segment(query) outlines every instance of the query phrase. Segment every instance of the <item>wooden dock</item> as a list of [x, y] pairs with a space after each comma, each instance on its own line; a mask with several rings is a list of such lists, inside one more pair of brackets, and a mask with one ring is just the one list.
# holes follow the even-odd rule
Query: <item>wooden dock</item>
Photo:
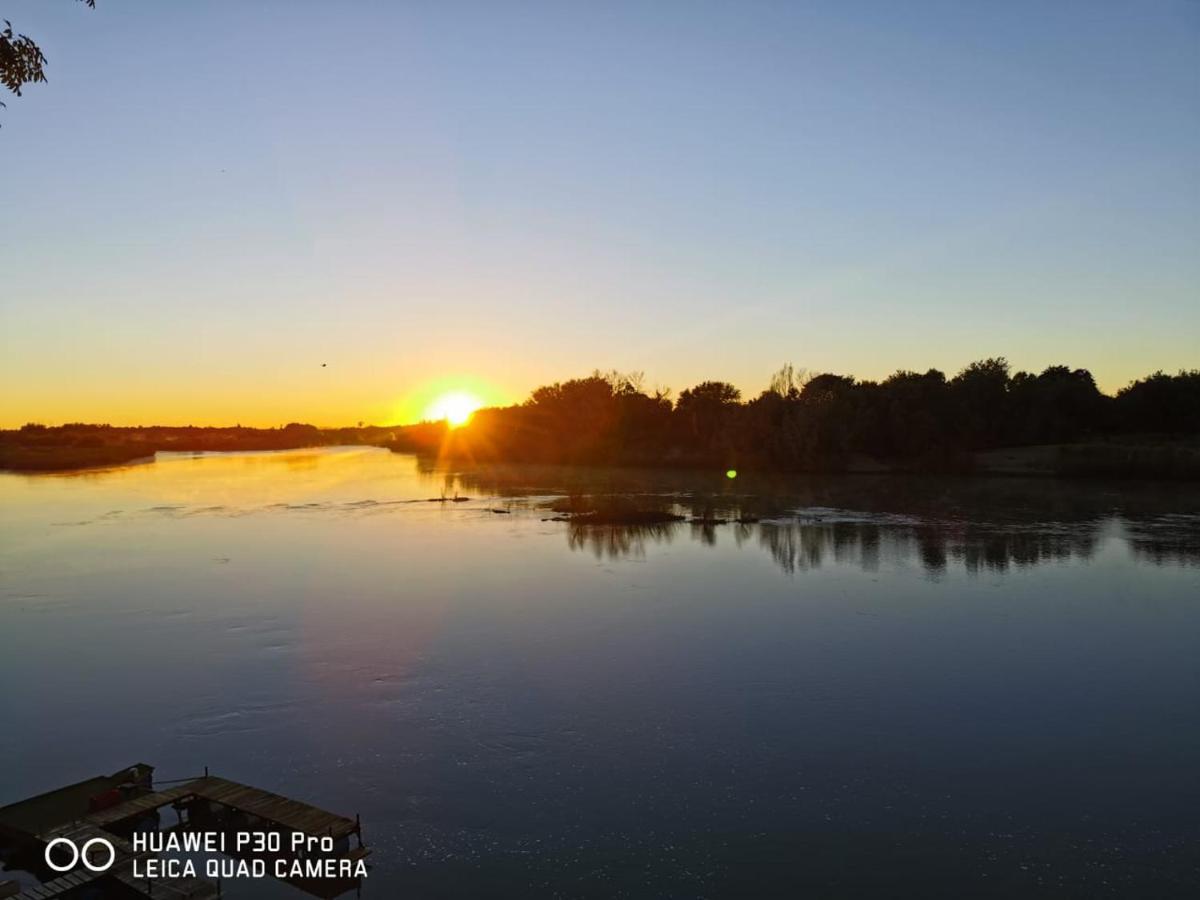
[[95, 826], [102, 827], [125, 820], [142, 816], [165, 806], [184, 800], [193, 794], [192, 787], [196, 782], [189, 782], [174, 788], [145, 794], [88, 815], [82, 820]]
[[358, 821], [337, 815], [299, 801], [224, 779], [210, 776], [195, 784], [195, 796], [256, 817], [286, 829], [312, 836], [329, 836], [335, 840], [352, 835], [358, 836], [361, 844], [361, 833]]
[[103, 838], [113, 846], [116, 856], [114, 864], [104, 872], [96, 873], [82, 868], [23, 891], [16, 900], [52, 900], [100, 878], [114, 878], [144, 897], [164, 897], [212, 900], [220, 896], [219, 886], [198, 878], [133, 878], [134, 861], [158, 854], [135, 851], [132, 844], [106, 829], [141, 818], [166, 806], [181, 808], [194, 801], [204, 801], [259, 820], [266, 826], [314, 837], [328, 837], [336, 841], [353, 836], [357, 838], [357, 848], [346, 847], [340, 856], [358, 861], [370, 852], [362, 845], [360, 821], [335, 814], [296, 800], [216, 776], [206, 775], [168, 789], [142, 794], [76, 820], [41, 832], [37, 837], [43, 844], [60, 837], [71, 839], [78, 846], [93, 838]]
[[357, 834], [361, 840], [360, 825], [356, 821], [280, 795], [215, 776], [205, 776], [170, 789], [141, 796], [88, 816], [84, 821], [102, 827], [140, 816], [168, 805], [195, 799], [202, 799], [257, 818], [276, 826], [315, 837], [328, 836], [336, 839]]

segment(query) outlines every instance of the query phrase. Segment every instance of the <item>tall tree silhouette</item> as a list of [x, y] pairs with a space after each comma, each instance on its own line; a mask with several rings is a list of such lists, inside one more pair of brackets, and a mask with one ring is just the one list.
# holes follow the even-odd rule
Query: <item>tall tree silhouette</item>
[[731, 384], [718, 381], [706, 381], [680, 393], [676, 406], [677, 416], [698, 450], [705, 451], [728, 449], [728, 443], [718, 440], [727, 433], [730, 420], [735, 413], [741, 392]]

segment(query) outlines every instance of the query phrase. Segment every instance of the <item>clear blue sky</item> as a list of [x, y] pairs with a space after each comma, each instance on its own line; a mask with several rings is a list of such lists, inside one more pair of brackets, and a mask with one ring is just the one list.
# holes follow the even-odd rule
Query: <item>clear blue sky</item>
[[335, 423], [413, 418], [432, 391], [466, 385], [494, 400], [520, 399], [534, 385], [602, 368], [634, 369], [677, 391], [703, 378], [723, 378], [755, 393], [781, 363], [875, 378], [902, 367], [955, 370], [975, 358], [1006, 354], [1016, 367], [1088, 366], [1108, 390], [1150, 370], [1200, 366], [1200, 2], [455, 3], [153, 2], [15, 0], [0, 13], [43, 45], [51, 78], [0, 110], [4, 187], [0, 223], [2, 424], [64, 420]]

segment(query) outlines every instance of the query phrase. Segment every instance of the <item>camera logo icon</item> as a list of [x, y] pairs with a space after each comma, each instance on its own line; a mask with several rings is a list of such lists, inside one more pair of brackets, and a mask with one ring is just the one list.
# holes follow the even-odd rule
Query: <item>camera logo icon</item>
[[[114, 845], [103, 837], [94, 837], [84, 842], [81, 848], [71, 838], [57, 837], [48, 842], [45, 851], [45, 863], [52, 870], [59, 873], [64, 873], [72, 870], [81, 863], [91, 872], [102, 873], [108, 870], [115, 863], [116, 853]], [[63, 864], [64, 853], [54, 851], [59, 847], [65, 847], [70, 862]], [[107, 850], [107, 860], [103, 859]]]

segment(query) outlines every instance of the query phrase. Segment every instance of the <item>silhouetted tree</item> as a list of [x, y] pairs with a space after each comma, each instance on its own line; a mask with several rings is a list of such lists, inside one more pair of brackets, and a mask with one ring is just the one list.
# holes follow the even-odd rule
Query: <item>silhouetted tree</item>
[[950, 381], [951, 390], [957, 402], [957, 414], [961, 416], [968, 446], [973, 450], [998, 445], [1005, 424], [1009, 375], [1009, 366], [1007, 360], [1001, 357], [971, 363]]
[[1102, 430], [1107, 409], [1106, 399], [1099, 391], [1090, 372], [1083, 369], [1072, 370], [1066, 366], [1049, 366], [1037, 377], [1021, 371], [1012, 377], [1008, 392], [1008, 423], [1004, 442], [1011, 444], [1058, 443], [1077, 440]]
[[852, 389], [855, 383], [855, 378], [826, 373], [817, 375], [807, 380], [800, 391], [800, 399], [808, 403], [814, 404], [831, 402]]
[[[26, 35], [14, 32], [10, 21], [5, 20], [4, 27], [0, 32], [0, 82], [17, 96], [21, 95], [23, 87], [27, 84], [46, 81], [45, 68], [48, 61], [38, 44]], [[80, 0], [88, 6], [94, 8], [96, 0]]]
[[806, 379], [806, 374], [804, 370], [796, 370], [792, 364], [787, 363], [773, 374], [769, 383], [768, 391], [776, 394], [785, 399], [796, 399], [799, 395], [800, 389]]
[[703, 405], [707, 405], [719, 407], [737, 403], [740, 399], [740, 391], [734, 386], [726, 382], [714, 381], [705, 381], [690, 389], [682, 391], [677, 404], [677, 408], [684, 410]]
[[923, 374], [904, 371], [895, 373], [883, 382], [879, 390], [879, 413], [882, 419], [874, 433], [880, 441], [872, 446], [873, 455], [882, 458], [892, 457], [909, 460], [941, 458], [959, 449], [960, 442], [954, 416], [953, 401], [945, 375], [939, 370], [931, 369]]
[[729, 383], [717, 381], [706, 381], [681, 392], [675, 408], [676, 419], [680, 422], [682, 433], [693, 442], [693, 448], [705, 454], [720, 453], [732, 449], [733, 442], [723, 439], [731, 432], [728, 427], [737, 411], [740, 391]]
[[1122, 430], [1128, 432], [1147, 432], [1169, 434], [1196, 434], [1200, 429], [1200, 370], [1181, 371], [1173, 377], [1160, 371], [1132, 383], [1118, 392], [1116, 399], [1117, 418]]

